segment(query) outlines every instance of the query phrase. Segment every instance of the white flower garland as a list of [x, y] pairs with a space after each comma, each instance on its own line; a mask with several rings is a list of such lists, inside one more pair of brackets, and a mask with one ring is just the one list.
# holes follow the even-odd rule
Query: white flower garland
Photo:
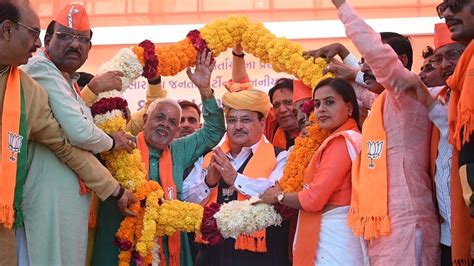
[[236, 238], [241, 234], [248, 234], [248, 235], [274, 225], [280, 225], [282, 221], [281, 215], [276, 212], [273, 206], [266, 204], [251, 205], [260, 199], [253, 197], [248, 200], [242, 201], [235, 200], [221, 205], [220, 209], [214, 216], [216, 219], [219, 231], [224, 238], [228, 238], [231, 237]]
[[[127, 48], [123, 48], [111, 59], [100, 66], [98, 73], [104, 73], [108, 71], [119, 71], [123, 73], [125, 77], [122, 77], [122, 93], [128, 88], [130, 84], [142, 74], [143, 68], [138, 59], [131, 49]], [[99, 98], [116, 97], [119, 95], [119, 92], [114, 91], [112, 92], [108, 92], [103, 95], [99, 95]]]
[[116, 109], [108, 112], [104, 114], [99, 114], [94, 117], [94, 122], [97, 126], [98, 125], [114, 118], [123, 116], [122, 112], [119, 110]]

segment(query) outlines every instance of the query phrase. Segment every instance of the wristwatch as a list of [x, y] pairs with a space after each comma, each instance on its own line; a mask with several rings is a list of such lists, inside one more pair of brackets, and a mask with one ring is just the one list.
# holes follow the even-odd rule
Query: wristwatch
[[281, 205], [285, 197], [285, 192], [282, 191], [277, 197], [278, 204], [279, 202]]

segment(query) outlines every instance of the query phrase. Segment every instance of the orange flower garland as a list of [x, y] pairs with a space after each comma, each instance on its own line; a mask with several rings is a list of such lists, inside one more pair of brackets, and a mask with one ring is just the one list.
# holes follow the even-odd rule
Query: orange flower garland
[[289, 155], [287, 163], [283, 173], [283, 177], [280, 179], [279, 184], [283, 191], [288, 192], [298, 192], [302, 190], [305, 171], [311, 160], [314, 154], [322, 143], [329, 135], [327, 131], [320, 129], [315, 120], [314, 114], [311, 114], [309, 120], [311, 124], [307, 127], [308, 133], [305, 137], [300, 136], [295, 139], [295, 143], [293, 151]]
[[[217, 20], [213, 23], [206, 25], [198, 31], [196, 30], [190, 32], [186, 38], [174, 44], [162, 46], [155, 48], [156, 55], [158, 58], [159, 64], [157, 72], [162, 76], [174, 76], [182, 70], [195, 64], [197, 51], [207, 48], [216, 56], [230, 48], [236, 43], [241, 43], [245, 51], [252, 54], [257, 57], [263, 62], [270, 63], [275, 71], [280, 72], [285, 72], [295, 76], [307, 85], [314, 88], [321, 79], [332, 76], [330, 74], [322, 75], [322, 71], [327, 64], [322, 58], [313, 58], [305, 59], [302, 54], [304, 50], [300, 44], [288, 40], [284, 38], [278, 38], [264, 27], [263, 23], [250, 23], [248, 18], [232, 16], [224, 20]], [[145, 61], [143, 48], [136, 45], [131, 48], [141, 65], [145, 65]]]

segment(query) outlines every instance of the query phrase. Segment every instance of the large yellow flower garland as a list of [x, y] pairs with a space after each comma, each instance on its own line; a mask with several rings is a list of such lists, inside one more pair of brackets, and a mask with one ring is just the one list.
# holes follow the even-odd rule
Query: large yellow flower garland
[[[175, 44], [157, 47], [147, 41], [120, 52], [113, 62], [105, 70], [120, 70], [131, 80], [136, 78], [137, 67], [143, 66], [143, 75], [148, 76], [157, 73], [163, 76], [174, 75], [186, 68], [194, 65], [197, 53], [207, 48], [216, 56], [240, 42], [246, 51], [259, 58], [263, 62], [272, 64], [274, 71], [290, 73], [303, 81], [307, 85], [313, 87], [323, 78], [322, 71], [327, 63], [322, 59], [305, 59], [302, 55], [303, 47], [284, 38], [278, 38], [270, 32], [260, 23], [250, 23], [246, 17], [233, 17], [223, 20], [219, 20], [204, 27], [199, 31], [191, 31], [186, 38]], [[138, 217], [126, 217], [122, 222], [116, 236], [120, 248], [119, 265], [128, 265], [132, 257], [138, 255], [131, 250], [137, 251], [142, 263], [149, 264], [152, 260], [156, 236], [170, 235], [177, 231], [195, 232], [199, 233], [204, 211], [200, 205], [175, 200], [158, 203], [163, 198], [163, 191], [160, 185], [153, 181], [146, 180], [146, 171], [139, 151], [135, 149], [132, 154], [122, 151], [104, 153], [103, 157], [109, 170], [122, 186], [134, 192], [139, 201], [145, 201], [145, 208], [141, 207], [139, 202], [130, 207]], [[314, 125], [308, 129], [310, 137], [296, 140], [295, 150], [290, 157], [281, 185], [285, 191], [297, 191], [301, 190], [304, 171], [311, 157], [327, 135]], [[95, 116], [97, 125], [108, 133], [124, 130], [126, 124], [121, 107], [103, 112], [107, 105], [97, 108], [99, 116]], [[307, 162], [296, 161], [296, 158], [306, 158]], [[105, 102], [115, 100], [104, 96]]]
[[[176, 74], [182, 70], [195, 64], [196, 52], [195, 46], [202, 38], [207, 46], [212, 52], [215, 57], [230, 48], [236, 43], [241, 43], [245, 51], [252, 54], [257, 57], [263, 62], [270, 63], [275, 71], [280, 72], [285, 72], [293, 75], [310, 87], [314, 88], [321, 79], [332, 76], [329, 74], [323, 77], [322, 72], [327, 63], [321, 58], [313, 58], [305, 59], [302, 54], [304, 50], [300, 44], [290, 41], [285, 38], [278, 38], [264, 27], [263, 23], [253, 23], [249, 22], [247, 17], [240, 17], [232, 16], [224, 20], [218, 20], [205, 26], [199, 30], [200, 35], [197, 41], [192, 41], [189, 36], [178, 43], [164, 46], [156, 47], [155, 52], [159, 62], [158, 71], [162, 76], [171, 76]], [[144, 54], [144, 48], [136, 45], [131, 48], [142, 65], [145, 65]]]
[[293, 151], [289, 154], [288, 160], [283, 173], [283, 177], [280, 179], [279, 184], [283, 191], [288, 192], [297, 192], [302, 191], [305, 172], [314, 154], [322, 143], [330, 134], [326, 131], [321, 129], [316, 122], [314, 114], [309, 117], [310, 124], [307, 128], [307, 137], [300, 136], [295, 139], [295, 143]]

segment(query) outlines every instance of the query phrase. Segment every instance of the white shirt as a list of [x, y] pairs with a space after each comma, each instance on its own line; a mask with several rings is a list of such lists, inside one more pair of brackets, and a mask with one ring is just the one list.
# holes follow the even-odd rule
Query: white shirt
[[[443, 104], [439, 101], [436, 101], [431, 107], [429, 111], [429, 118], [440, 131], [440, 138], [438, 146], [438, 154], [435, 162], [436, 168], [435, 178], [436, 196], [440, 215], [443, 219], [441, 226], [441, 234], [440, 243], [451, 247], [451, 203], [450, 182], [452, 162], [452, 146], [448, 141], [448, 104]], [[430, 93], [438, 93], [440, 90], [434, 90]]]
[[[283, 170], [286, 164], [288, 152], [286, 151], [281, 151], [276, 158], [277, 162], [275, 167], [268, 178], [262, 177], [255, 179], [246, 176], [242, 174], [238, 173], [234, 183], [234, 188], [244, 195], [251, 196], [258, 196], [262, 194], [270, 187], [274, 185], [283, 175]], [[184, 201], [193, 202], [199, 204], [209, 196], [212, 190], [205, 184], [205, 177], [207, 173], [207, 169], [202, 169], [203, 157], [201, 156], [195, 163], [192, 171], [183, 182], [183, 188], [182, 197]], [[243, 147], [240, 153], [234, 158], [229, 151], [226, 155], [236, 171], [237, 171], [251, 154], [256, 152], [260, 141], [250, 147]], [[264, 142], [269, 143], [267, 139], [265, 138]]]

